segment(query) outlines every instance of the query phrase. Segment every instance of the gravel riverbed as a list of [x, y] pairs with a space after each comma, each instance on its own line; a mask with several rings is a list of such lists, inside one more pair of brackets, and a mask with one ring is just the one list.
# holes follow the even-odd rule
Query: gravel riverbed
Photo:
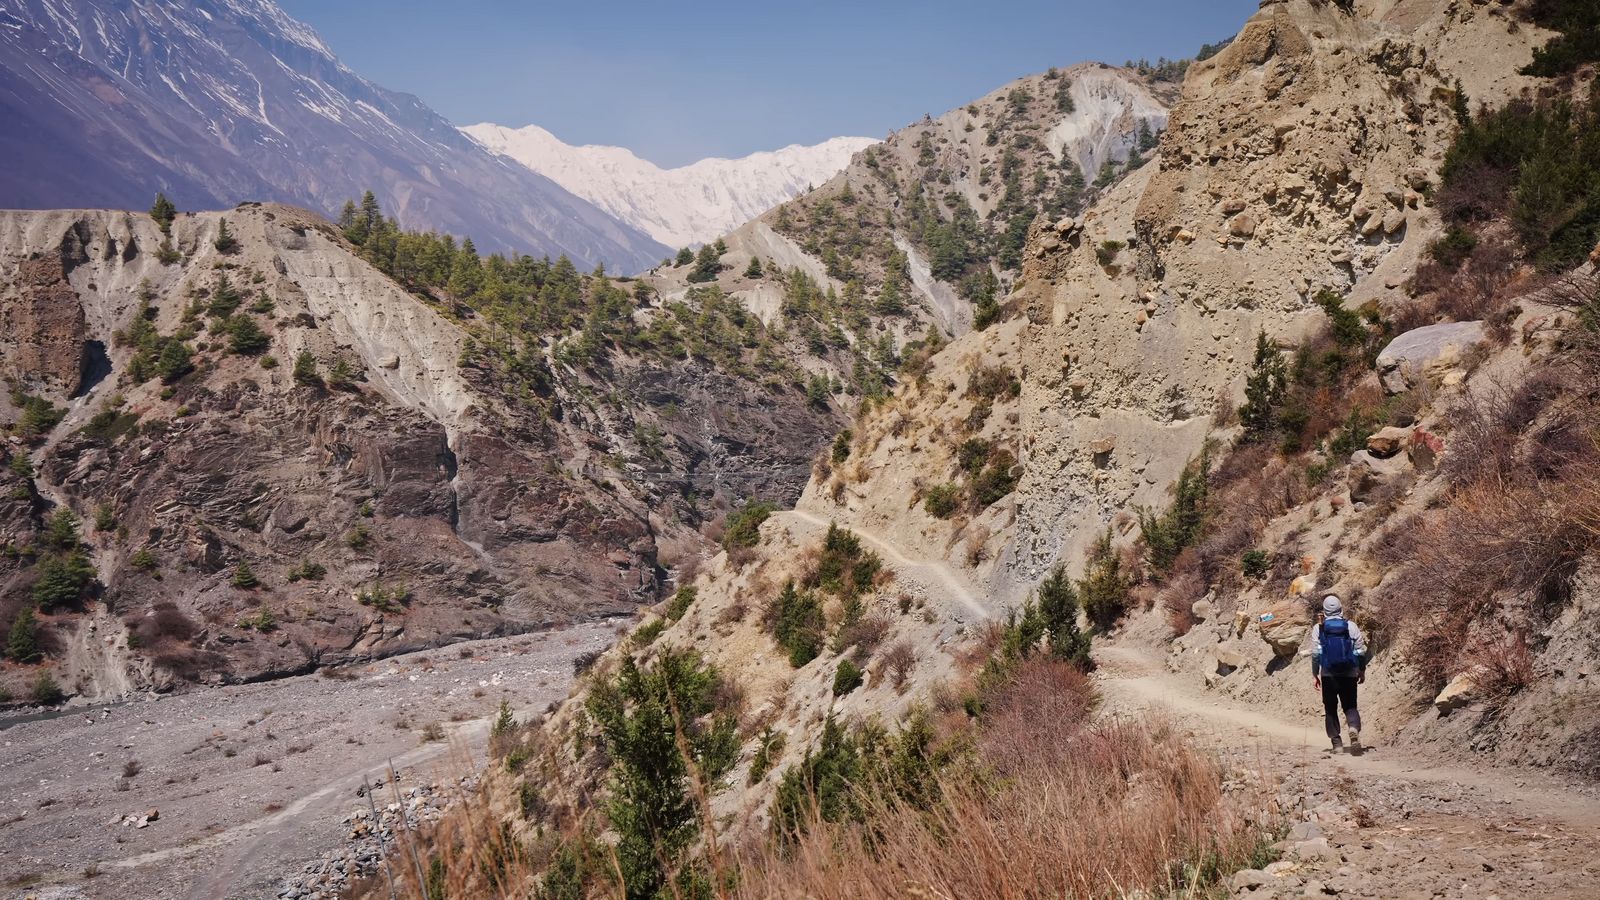
[[574, 658], [614, 642], [617, 624], [597, 623], [517, 637], [469, 642], [326, 673], [163, 696], [106, 707], [71, 710], [55, 718], [0, 719], [0, 852], [8, 863], [0, 878], [0, 897], [63, 900], [71, 898], [181, 898], [185, 900], [237, 900], [315, 895], [321, 873], [338, 869], [338, 860], [371, 857], [357, 812], [373, 808], [358, 792], [364, 783], [384, 782], [374, 797], [380, 818], [390, 803], [441, 806], [483, 755], [488, 721], [504, 698], [523, 720], [540, 716], [571, 689]]

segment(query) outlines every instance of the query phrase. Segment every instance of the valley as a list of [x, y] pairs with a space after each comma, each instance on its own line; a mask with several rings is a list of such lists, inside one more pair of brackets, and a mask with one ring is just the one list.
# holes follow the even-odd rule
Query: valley
[[614, 624], [602, 622], [512, 638], [477, 641], [272, 681], [74, 709], [44, 721], [0, 720], [0, 782], [7, 786], [0, 814], [0, 847], [11, 862], [6, 891], [45, 899], [142, 897], [194, 900], [277, 897], [291, 876], [327, 868], [325, 856], [351, 846], [351, 814], [369, 806], [357, 788], [389, 780], [390, 765], [401, 777], [373, 792], [379, 810], [417, 786], [438, 784], [445, 799], [482, 756], [499, 703], [508, 702], [518, 718], [536, 717], [571, 688], [575, 659], [598, 652], [616, 639]]
[[[598, 49], [558, 57], [597, 95], [466, 106], [475, 121], [531, 121], [518, 108], [564, 110], [549, 127], [457, 126], [346, 68], [317, 34], [267, 0], [29, 1], [0, 13], [0, 108], [31, 124], [0, 138], [20, 161], [0, 208], [0, 832], [7, 900], [148, 896], [206, 900], [890, 900], [894, 898], [1588, 898], [1600, 872], [1600, 257], [1600, 11], [1587, 0], [1261, 0], [1232, 22], [1206, 4], [1164, 7], [1227, 35], [1182, 57], [1050, 65], [972, 85], [958, 104], [888, 132], [664, 169], [645, 160], [733, 107], [741, 127], [817, 135], [818, 110], [749, 94], [770, 72], [724, 70], [755, 47], [779, 59], [768, 9], [719, 25], [746, 39], [656, 56], [622, 20]], [[412, 10], [442, 37], [416, 65], [457, 88], [467, 19]], [[602, 130], [572, 100], [624, 102], [638, 116]], [[1010, 59], [1036, 59], [1018, 21], [994, 21]], [[920, 41], [895, 39], [873, 49], [912, 73]], [[636, 149], [562, 142], [586, 131], [649, 141]], [[851, 106], [906, 87], [889, 77], [836, 98]], [[692, 104], [652, 92], [712, 72]], [[550, 9], [537, 30], [556, 35], [588, 11]], [[103, 143], [82, 139], [104, 105]], [[349, 27], [345, 7], [311, 14]]]

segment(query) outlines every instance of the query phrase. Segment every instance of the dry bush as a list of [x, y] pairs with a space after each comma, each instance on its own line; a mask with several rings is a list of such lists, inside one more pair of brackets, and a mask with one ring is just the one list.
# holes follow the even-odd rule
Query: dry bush
[[1166, 613], [1169, 626], [1175, 634], [1181, 636], [1187, 634], [1197, 623], [1192, 606], [1208, 592], [1207, 582], [1196, 568], [1185, 565], [1185, 558], [1191, 554], [1187, 551], [1175, 565], [1175, 574], [1167, 579], [1156, 596], [1156, 602]]
[[986, 559], [986, 546], [991, 534], [991, 529], [983, 525], [979, 525], [971, 529], [971, 533], [967, 535], [965, 543], [965, 556], [968, 567], [976, 567]]
[[1524, 635], [1516, 634], [1511, 636], [1482, 642], [1469, 654], [1483, 667], [1475, 680], [1487, 697], [1503, 699], [1532, 684], [1535, 676], [1532, 655]]
[[885, 651], [882, 661], [883, 669], [888, 675], [897, 691], [904, 689], [916, 664], [916, 651], [908, 640], [902, 639], [891, 646]]
[[1472, 253], [1457, 268], [1451, 269], [1434, 260], [1422, 263], [1410, 285], [1410, 289], [1420, 300], [1396, 310], [1394, 325], [1401, 332], [1440, 321], [1501, 321], [1514, 298], [1526, 292], [1531, 285], [1519, 279], [1519, 255], [1514, 244], [1504, 235], [1492, 233], [1481, 238]]
[[1035, 656], [1022, 663], [995, 689], [984, 694], [983, 730], [977, 746], [985, 762], [1006, 778], [1019, 777], [1032, 765], [1071, 766], [1072, 742], [1084, 725], [1095, 702], [1090, 680], [1078, 667], [1062, 661]]
[[696, 553], [686, 555], [675, 567], [675, 584], [682, 586], [693, 586], [702, 567], [702, 557]]
[[191, 620], [172, 602], [161, 602], [152, 607], [151, 614], [131, 618], [125, 623], [144, 646], [153, 646], [165, 642], [186, 643], [199, 632], [199, 626]]
[[870, 825], [816, 823], [787, 849], [764, 845], [746, 852], [734, 898], [868, 898], [939, 897], [1034, 898], [1193, 895], [1205, 890], [1185, 875], [1200, 868], [1214, 875], [1246, 865], [1261, 841], [1257, 823], [1267, 818], [1265, 800], [1240, 801], [1224, 796], [1218, 765], [1164, 725], [1124, 722], [1085, 723], [1091, 700], [1081, 674], [1066, 664], [1042, 661], [1022, 667], [1012, 685], [997, 692], [976, 765], [947, 772], [938, 782], [941, 800], [926, 810], [897, 802], [883, 792], [867, 797]]
[[958, 660], [966, 670], [976, 670], [996, 654], [1006, 635], [1005, 622], [997, 619], [990, 619], [975, 625], [975, 634], [967, 646], [958, 650]]
[[730, 626], [743, 621], [748, 614], [748, 607], [741, 598], [730, 604], [719, 613], [714, 621], [714, 625], [719, 628]]
[[835, 639], [835, 646], [842, 648], [855, 647], [855, 656], [858, 662], [869, 658], [887, 634], [891, 623], [884, 615], [874, 613], [863, 617], [854, 622], [842, 625]]
[[[1447, 411], [1450, 427], [1449, 452], [1441, 462], [1442, 471], [1456, 486], [1491, 477], [1509, 478], [1520, 468], [1519, 451], [1526, 435], [1569, 390], [1565, 377], [1557, 370], [1542, 367], [1511, 387], [1497, 384], [1472, 393]], [[1567, 422], [1577, 410], [1567, 407], [1555, 412]]]
[[823, 448], [814, 458], [811, 465], [811, 474], [812, 480], [820, 483], [825, 481], [833, 474], [833, 468], [830, 448]]
[[1531, 615], [1544, 620], [1557, 611], [1580, 561], [1600, 549], [1600, 461], [1592, 458], [1570, 464], [1558, 478], [1538, 479], [1506, 474], [1493, 468], [1451, 493], [1449, 504], [1414, 519], [1404, 549], [1410, 551], [1400, 575], [1392, 581], [1381, 617], [1407, 627], [1411, 661], [1435, 687], [1460, 671], [1473, 625], [1487, 621], [1511, 599], [1533, 597]]
[[1268, 446], [1261, 444], [1244, 444], [1231, 450], [1209, 477], [1208, 519], [1201, 540], [1175, 558], [1153, 602], [1167, 612], [1170, 625], [1177, 634], [1185, 634], [1194, 623], [1190, 607], [1214, 587], [1223, 595], [1238, 593], [1247, 587], [1242, 572], [1242, 557], [1248, 550], [1257, 549], [1262, 533], [1270, 522], [1309, 497], [1299, 470]]

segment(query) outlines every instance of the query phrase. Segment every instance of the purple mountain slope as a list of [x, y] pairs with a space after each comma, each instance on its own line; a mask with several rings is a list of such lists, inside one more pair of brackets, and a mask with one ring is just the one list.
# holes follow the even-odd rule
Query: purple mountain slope
[[0, 195], [0, 208], [147, 208], [158, 189], [186, 209], [226, 207], [245, 200], [277, 200], [329, 213], [370, 187], [404, 226], [471, 235], [481, 249], [568, 255], [581, 265], [635, 271], [661, 260], [667, 248], [545, 178], [485, 150], [413, 96], [382, 89], [344, 66], [310, 28], [284, 14], [271, 0], [10, 0], [0, 5]]

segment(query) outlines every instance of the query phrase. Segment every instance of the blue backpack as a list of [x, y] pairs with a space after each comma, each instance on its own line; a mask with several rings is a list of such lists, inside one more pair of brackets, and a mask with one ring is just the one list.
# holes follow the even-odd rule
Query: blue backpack
[[1332, 618], [1323, 622], [1320, 630], [1321, 664], [1325, 671], [1349, 670], [1357, 666], [1357, 661], [1354, 641], [1351, 635], [1348, 621], [1342, 618]]

